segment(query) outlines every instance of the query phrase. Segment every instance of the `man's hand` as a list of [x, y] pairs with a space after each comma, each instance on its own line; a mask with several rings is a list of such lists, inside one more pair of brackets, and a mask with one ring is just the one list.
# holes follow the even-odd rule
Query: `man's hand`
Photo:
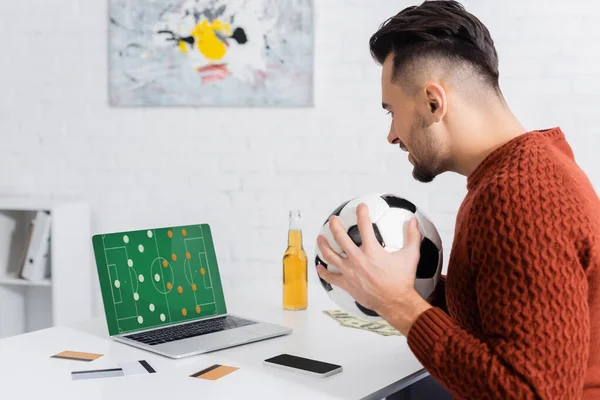
[[330, 229], [336, 242], [348, 257], [343, 257], [334, 252], [324, 236], [319, 235], [317, 242], [326, 263], [336, 266], [340, 272], [332, 272], [320, 265], [316, 266], [319, 276], [326, 281], [345, 290], [360, 304], [376, 312], [393, 326], [406, 336], [411, 326], [422, 312], [431, 307], [415, 290], [414, 283], [420, 252], [421, 233], [418, 229], [416, 218], [412, 218], [408, 225], [404, 246], [400, 251], [388, 252], [377, 242], [366, 204], [360, 204], [357, 208], [358, 227], [363, 244], [358, 248], [347, 234], [337, 216], [331, 216], [329, 223]]

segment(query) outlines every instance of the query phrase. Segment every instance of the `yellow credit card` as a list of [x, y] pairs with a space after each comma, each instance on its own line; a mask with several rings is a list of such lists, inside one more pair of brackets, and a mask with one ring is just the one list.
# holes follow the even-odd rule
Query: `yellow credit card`
[[103, 356], [103, 354], [90, 353], [74, 351], [66, 350], [50, 357], [52, 358], [67, 359], [71, 360], [84, 361], [89, 362], [94, 360]]
[[216, 380], [221, 378], [239, 369], [240, 368], [216, 364], [190, 375], [190, 377], [203, 379], [210, 380]]

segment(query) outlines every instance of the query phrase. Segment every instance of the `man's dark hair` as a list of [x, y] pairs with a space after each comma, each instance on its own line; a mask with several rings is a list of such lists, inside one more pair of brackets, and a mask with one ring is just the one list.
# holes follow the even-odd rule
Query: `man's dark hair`
[[433, 0], [426, 1], [419, 5], [406, 8], [384, 22], [379, 29], [370, 39], [369, 43], [372, 56], [379, 64], [383, 64], [385, 60], [390, 54], [394, 54], [393, 81], [397, 79], [408, 66], [421, 59], [431, 57], [437, 59], [470, 64], [493, 90], [499, 90], [498, 56], [492, 39], [488, 30], [480, 20], [466, 11], [462, 4], [456, 1]]

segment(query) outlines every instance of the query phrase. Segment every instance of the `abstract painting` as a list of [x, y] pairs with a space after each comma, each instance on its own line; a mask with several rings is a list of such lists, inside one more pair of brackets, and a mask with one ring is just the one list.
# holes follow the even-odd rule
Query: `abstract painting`
[[284, 106], [313, 106], [313, 0], [109, 0], [109, 79], [110, 103], [114, 106]]

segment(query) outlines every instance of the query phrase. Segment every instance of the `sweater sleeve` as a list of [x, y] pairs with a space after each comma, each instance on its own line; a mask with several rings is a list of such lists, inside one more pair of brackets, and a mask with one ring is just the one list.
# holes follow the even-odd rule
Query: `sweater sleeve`
[[432, 376], [447, 388], [456, 399], [573, 399], [581, 397], [589, 347], [589, 323], [587, 280], [572, 239], [573, 227], [577, 222], [555, 202], [562, 200], [556, 197], [547, 201], [543, 209], [520, 198], [521, 204], [503, 200], [496, 202], [485, 199], [475, 206], [474, 215], [486, 216], [471, 224], [471, 233], [476, 235], [471, 261], [478, 274], [474, 286], [482, 332], [471, 332], [458, 325], [450, 316], [437, 307], [430, 308], [419, 317], [408, 333], [408, 343], [415, 355]]

